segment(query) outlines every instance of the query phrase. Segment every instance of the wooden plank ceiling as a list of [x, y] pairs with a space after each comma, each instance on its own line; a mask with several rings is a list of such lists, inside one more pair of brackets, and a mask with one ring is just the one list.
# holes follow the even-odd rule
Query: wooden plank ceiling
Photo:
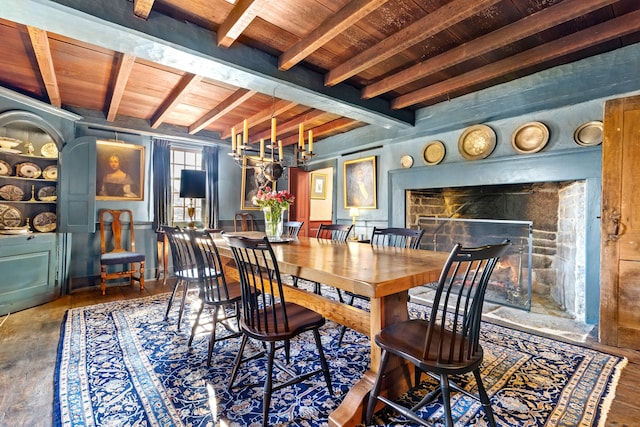
[[270, 138], [270, 118], [278, 117], [278, 137], [286, 145], [295, 144], [300, 123], [312, 130], [316, 141], [369, 124], [386, 126], [412, 126], [414, 110], [540, 71], [638, 42], [640, 38], [640, 2], [636, 0], [249, 0], [110, 0], [102, 3], [77, 0], [2, 0], [0, 23], [0, 86], [72, 111], [99, 111], [109, 123], [124, 118], [143, 119], [151, 129], [170, 124], [192, 135], [208, 135], [229, 140], [232, 126], [241, 129], [243, 120], [248, 118], [251, 143]]

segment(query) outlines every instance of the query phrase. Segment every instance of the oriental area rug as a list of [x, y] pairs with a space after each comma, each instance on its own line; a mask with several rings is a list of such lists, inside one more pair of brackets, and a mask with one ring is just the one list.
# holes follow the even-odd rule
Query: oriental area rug
[[[209, 331], [201, 330], [190, 349], [187, 344], [198, 298], [191, 298], [181, 328], [177, 329], [177, 310], [164, 321], [168, 293], [155, 296], [72, 309], [68, 311], [63, 322], [55, 373], [54, 426], [256, 426], [262, 424], [262, 387], [226, 390], [240, 338], [217, 341], [210, 369], [206, 364]], [[604, 426], [608, 408], [614, 396], [618, 377], [627, 359], [484, 322], [482, 344], [485, 352], [482, 373], [498, 426]], [[322, 374], [276, 392], [272, 396], [268, 426], [326, 426], [329, 414], [339, 405], [352, 385], [362, 376], [369, 363], [369, 340], [364, 336], [349, 330], [341, 346], [337, 345], [341, 328], [329, 320], [320, 332], [333, 383], [334, 395], [329, 395]], [[459, 393], [452, 393], [453, 416], [457, 426], [487, 426], [483, 410], [478, 403]], [[291, 342], [291, 369], [307, 371], [319, 365], [314, 342], [310, 334], [304, 334]], [[240, 382], [262, 382], [265, 370], [264, 358], [259, 358], [241, 366], [238, 375]], [[422, 409], [423, 415], [434, 426], [443, 426], [442, 405], [439, 399]], [[382, 409], [376, 416], [376, 425], [412, 425], [396, 413]], [[436, 383], [423, 376], [423, 383], [404, 397], [415, 400]], [[426, 316], [427, 307], [410, 303], [410, 314], [414, 317]], [[476, 382], [460, 379], [457, 383], [473, 391]], [[257, 352], [262, 348], [254, 343], [253, 347]], [[277, 379], [286, 379], [283, 372]]]

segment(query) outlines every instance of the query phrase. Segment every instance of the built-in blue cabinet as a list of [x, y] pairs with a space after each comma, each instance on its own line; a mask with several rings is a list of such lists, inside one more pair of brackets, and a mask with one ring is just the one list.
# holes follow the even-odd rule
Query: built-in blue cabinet
[[69, 260], [68, 247], [72, 238], [59, 226], [68, 222], [61, 220], [58, 207], [61, 194], [59, 183], [59, 155], [65, 146], [61, 131], [57, 127], [34, 112], [19, 110], [7, 110], [0, 113], [0, 137], [5, 143], [0, 149], [0, 315], [31, 307], [53, 300], [65, 292]]
[[61, 296], [61, 288], [60, 283], [57, 279], [58, 274], [59, 254], [58, 233], [33, 233], [29, 234], [0, 237], [0, 310], [0, 315], [6, 314], [45, 303]]

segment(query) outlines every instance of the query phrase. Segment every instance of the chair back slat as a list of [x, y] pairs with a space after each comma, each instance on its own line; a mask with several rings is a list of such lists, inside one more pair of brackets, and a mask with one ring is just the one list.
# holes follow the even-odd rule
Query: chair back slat
[[[135, 252], [135, 238], [133, 218], [133, 214], [131, 210], [125, 209], [120, 210], [106, 209], [101, 209], [99, 216], [99, 225], [101, 241], [101, 253], [116, 252]], [[129, 224], [128, 243], [128, 250], [126, 244], [125, 237], [122, 232], [124, 220], [128, 220]], [[111, 233], [111, 239], [108, 238], [109, 230]]]
[[227, 301], [231, 299], [218, 249], [210, 233], [204, 230], [188, 230], [189, 241], [196, 260], [200, 297], [204, 302], [217, 303]]
[[197, 271], [197, 263], [193, 249], [190, 241], [190, 237], [187, 231], [183, 230], [178, 227], [162, 226], [162, 230], [166, 235], [170, 246], [174, 273], [186, 273], [190, 271], [195, 275]]
[[324, 239], [337, 241], [346, 242], [351, 231], [353, 227], [353, 224], [348, 225], [342, 224], [321, 224], [316, 233], [316, 238], [320, 239]]
[[439, 278], [430, 315], [422, 357], [426, 360], [435, 360], [441, 364], [463, 363], [475, 357], [479, 349], [479, 336], [484, 298], [490, 277], [501, 256], [505, 253], [510, 243], [506, 241], [500, 244], [475, 248], [464, 248], [459, 244], [455, 245], [447, 260]]
[[292, 237], [297, 237], [304, 223], [305, 222], [295, 221], [287, 221], [283, 223], [284, 233], [284, 234], [289, 236]]
[[289, 332], [289, 326], [285, 300], [278, 264], [272, 248], [267, 238], [254, 239], [243, 236], [233, 236], [223, 233], [223, 237], [227, 242], [232, 251], [240, 279], [242, 298], [242, 321], [244, 325], [251, 333], [262, 336], [269, 335], [275, 336]]
[[414, 249], [419, 249], [420, 241], [425, 231], [424, 229], [398, 228], [380, 228], [374, 227], [370, 241], [372, 245]]

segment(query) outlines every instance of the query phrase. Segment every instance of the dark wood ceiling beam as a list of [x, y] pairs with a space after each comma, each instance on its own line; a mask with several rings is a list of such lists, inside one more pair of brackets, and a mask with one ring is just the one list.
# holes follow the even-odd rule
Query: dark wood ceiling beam
[[27, 25], [27, 29], [32, 47], [37, 61], [41, 77], [44, 83], [49, 100], [51, 104], [60, 108], [62, 104], [61, 97], [49, 44], [47, 32]]
[[[299, 104], [289, 101], [283, 100], [279, 100], [271, 107], [255, 114], [247, 118], [250, 131], [253, 126], [261, 124], [268, 121], [272, 118], [284, 113]], [[231, 129], [221, 131], [221, 139], [226, 139], [231, 137]], [[243, 120], [242, 122], [236, 123], [234, 127], [238, 130], [243, 129]]]
[[[318, 110], [314, 110], [301, 114], [283, 122], [277, 122], [276, 128], [277, 130], [277, 135], [283, 135], [293, 131], [297, 132], [300, 124], [304, 124], [305, 122], [321, 118], [326, 115], [331, 114], [324, 111]], [[253, 135], [249, 135], [250, 139], [250, 143], [258, 143], [260, 139], [270, 140], [270, 129], [268, 129]], [[282, 138], [276, 137], [279, 141]], [[298, 137], [296, 132], [296, 142]]]
[[422, 18], [402, 30], [395, 33], [368, 49], [356, 55], [328, 72], [325, 77], [325, 85], [333, 86], [411, 47], [423, 40], [436, 34], [472, 16], [497, 3], [502, 0], [477, 0], [473, 1], [463, 0], [454, 0]]
[[262, 8], [264, 0], [239, 0], [225, 20], [219, 27], [217, 36], [218, 38], [218, 46], [223, 47], [230, 47], [233, 43], [249, 25], [257, 15], [260, 9]]
[[589, 28], [536, 47], [469, 72], [396, 98], [392, 102], [392, 107], [401, 108], [427, 101], [449, 94], [466, 87], [482, 83], [565, 55], [638, 31], [640, 27], [640, 11], [634, 11]]
[[239, 89], [213, 109], [207, 113], [189, 127], [189, 134], [194, 134], [201, 130], [219, 118], [223, 116], [249, 99], [257, 93], [253, 91], [245, 89]]
[[587, 2], [583, 0], [566, 0], [561, 3], [549, 7], [486, 35], [475, 39], [450, 50], [369, 85], [362, 89], [362, 97], [368, 99], [393, 90], [399, 87], [433, 74], [489, 52], [500, 48], [565, 22], [571, 20], [618, 1], [619, 0], [591, 0]]
[[28, 25], [103, 48], [132, 55], [145, 60], [215, 80], [227, 84], [252, 90], [302, 104], [311, 108], [320, 109], [355, 120], [385, 128], [409, 129], [415, 124], [415, 112], [411, 110], [392, 110], [388, 100], [379, 97], [369, 100], [361, 99], [360, 90], [348, 84], [340, 84], [333, 87], [325, 87], [323, 73], [304, 67], [296, 67], [285, 73], [277, 69], [278, 57], [236, 42], [233, 49], [222, 48], [211, 42], [211, 31], [188, 22], [180, 21], [161, 14], [154, 15], [153, 19], [143, 20], [134, 16], [129, 2], [124, 1], [48, 0], [2, 0], [4, 5], [0, 9], [0, 18]]
[[139, 18], [146, 20], [149, 16], [155, 0], [134, 0], [134, 15]]
[[[346, 131], [352, 128], [355, 121], [347, 118], [339, 118], [337, 119], [326, 123], [319, 126], [308, 129], [313, 131], [314, 139], [320, 138], [326, 135], [333, 134], [337, 133], [344, 129]], [[283, 146], [293, 145], [298, 143], [298, 135], [293, 135], [283, 139], [282, 138]]]
[[108, 94], [107, 111], [106, 117], [108, 121], [115, 121], [119, 107], [132, 69], [135, 62], [135, 57], [128, 54], [118, 54], [117, 59], [117, 63], [115, 67], [115, 73], [116, 73], [113, 86]]
[[187, 73], [183, 77], [155, 113], [151, 120], [151, 128], [157, 128], [166, 118], [182, 101], [191, 91], [196, 85], [202, 81], [203, 77]]
[[325, 20], [320, 26], [316, 28], [289, 49], [280, 55], [279, 60], [279, 70], [288, 70], [299, 62], [318, 49], [323, 45], [356, 23], [364, 17], [381, 6], [389, 0], [355, 0], [349, 2], [345, 7]]

